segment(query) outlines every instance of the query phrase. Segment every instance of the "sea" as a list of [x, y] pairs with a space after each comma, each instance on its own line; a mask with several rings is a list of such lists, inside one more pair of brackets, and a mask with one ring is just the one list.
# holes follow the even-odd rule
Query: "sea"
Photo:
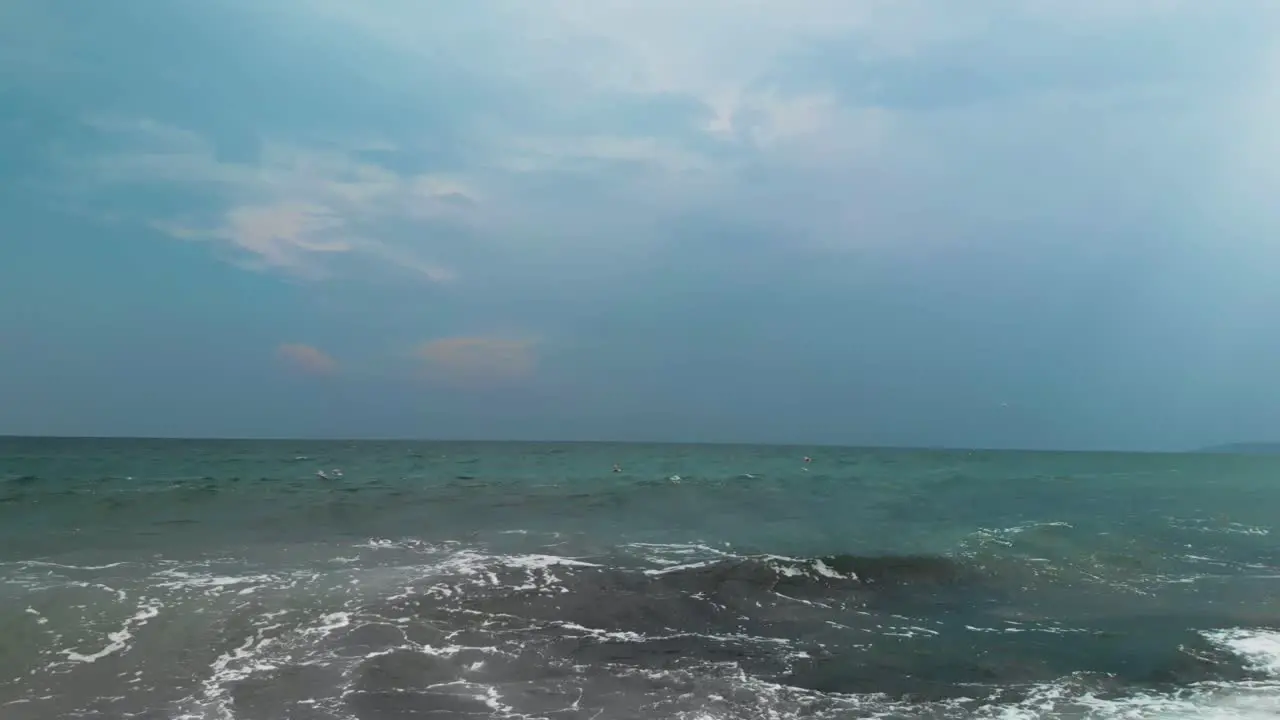
[[0, 438], [0, 717], [4, 720], [369, 720], [503, 718], [571, 720], [855, 718], [990, 719], [1280, 718], [1280, 458], [1221, 454], [1136, 454], [579, 443], [228, 441]]

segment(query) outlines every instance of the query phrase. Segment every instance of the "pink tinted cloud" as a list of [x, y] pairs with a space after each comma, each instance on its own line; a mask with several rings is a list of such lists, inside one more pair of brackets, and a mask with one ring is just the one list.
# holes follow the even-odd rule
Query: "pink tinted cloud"
[[336, 373], [338, 369], [338, 364], [333, 358], [324, 352], [310, 345], [293, 343], [283, 343], [276, 348], [276, 355], [278, 359], [296, 370], [313, 375], [330, 375]]
[[415, 354], [423, 363], [424, 376], [428, 379], [454, 385], [471, 387], [501, 385], [516, 382], [531, 376], [537, 368], [537, 358], [534, 341], [529, 340], [479, 336], [462, 336], [435, 339], [418, 346]]

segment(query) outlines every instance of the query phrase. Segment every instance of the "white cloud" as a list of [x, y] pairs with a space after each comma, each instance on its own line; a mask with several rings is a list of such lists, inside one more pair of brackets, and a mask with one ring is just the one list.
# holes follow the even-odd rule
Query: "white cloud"
[[[1024, 219], [1078, 211], [1081, 205], [1020, 179], [1035, 164], [1047, 175], [1075, 159], [1056, 135], [1078, 139], [1076, 156], [1087, 156], [1097, 128], [1087, 127], [1090, 117], [1114, 117], [1114, 97], [1146, 97], [1112, 85], [1096, 91], [1025, 79], [1021, 96], [933, 112], [859, 99], [838, 81], [847, 75], [872, 88], [894, 84], [880, 74], [886, 66], [930, 69], [917, 92], [947, 92], [949, 63], [958, 54], [973, 61], [963, 69], [982, 82], [1010, 70], [992, 63], [1012, 61], [1071, 63], [1071, 58], [1035, 56], [1036, 33], [1124, 33], [1147, 22], [1207, 17], [1207, 5], [1177, 0], [997, 0], [961, 4], [927, 0], [702, 0], [550, 0], [541, 4], [510, 0], [448, 5], [401, 0], [370, 4], [319, 0], [261, 8], [261, 25], [285, 32], [322, 29], [369, 81], [401, 99], [408, 115], [451, 114], [466, 158], [444, 173], [400, 173], [361, 158], [359, 150], [371, 149], [366, 129], [354, 128], [345, 148], [322, 150], [279, 136], [252, 161], [222, 161], [199, 134], [146, 121], [103, 126], [129, 141], [126, 150], [97, 165], [98, 177], [115, 181], [158, 180], [213, 189], [227, 204], [214, 218], [169, 217], [157, 224], [178, 237], [215, 239], [248, 253], [256, 264], [319, 276], [338, 258], [360, 255], [407, 268], [437, 282], [459, 274], [427, 237], [438, 226], [465, 228], [491, 251], [517, 252], [539, 242], [578, 252], [632, 251], [660, 240], [662, 220], [693, 211], [721, 212], [774, 229], [791, 241], [836, 248], [894, 242], [963, 223], [990, 223], [998, 211]], [[418, 80], [440, 76], [495, 83], [493, 92], [528, 104], [527, 112], [469, 107], [467, 87], [448, 85], [457, 98]], [[618, 122], [618, 114], [675, 98], [704, 113], [680, 120]], [[384, 152], [438, 147], [442, 140], [427, 129], [376, 143]], [[392, 242], [376, 228], [387, 221], [423, 228], [417, 240]], [[1100, 151], [1091, 170], [1077, 172], [1073, 180], [1118, 172]], [[816, 74], [813, 49], [842, 46]], [[986, 165], [981, 152], [1001, 154], [1005, 166]], [[1140, 141], [1141, 119], [1136, 116], [1124, 131]], [[978, 47], [997, 49], [985, 61]], [[1087, 198], [1078, 185], [1064, 191]]]
[[[787, 63], [817, 43], [840, 41], [851, 49], [844, 62], [924, 58], [937, 51], [980, 40], [1001, 43], [1000, 26], [1019, 16], [1046, 24], [1065, 23], [1095, 31], [1198, 7], [1185, 2], [1154, 0], [1115, 3], [1108, 0], [1036, 0], [1028, 4], [1006, 0], [960, 5], [929, 0], [799, 0], [790, 4], [763, 0], [710, 0], [692, 3], [679, 0], [564, 0], [533, 4], [509, 0], [474, 4], [474, 14], [410, 2], [370, 5], [330, 2], [316, 7], [411, 57], [447, 61], [480, 73], [500, 74], [536, 90], [539, 103], [576, 104], [614, 92], [646, 97], [685, 96], [704, 104], [708, 114], [700, 129], [712, 138], [730, 141], [784, 163], [790, 153], [814, 162], [816, 147], [828, 167], [860, 158], [877, 143], [888, 141], [893, 115], [884, 108], [843, 104], [833, 93], [792, 72]], [[641, 160], [667, 172], [724, 168], [724, 160], [689, 149], [687, 136], [597, 137], [586, 138], [526, 136], [520, 147], [540, 147], [540, 156], [511, 159], [525, 169], [584, 158]], [[502, 132], [520, 133], [519, 123], [505, 123]], [[868, 72], [854, 64], [847, 73]]]
[[185, 184], [194, 191], [211, 193], [226, 204], [213, 218], [169, 217], [152, 219], [152, 226], [182, 240], [206, 239], [222, 241], [244, 252], [251, 267], [282, 269], [312, 278], [328, 275], [324, 256], [363, 254], [390, 260], [435, 282], [453, 280], [455, 271], [429, 261], [431, 249], [425, 242], [411, 248], [394, 247], [368, 232], [365, 227], [384, 220], [470, 222], [478, 199], [457, 179], [427, 175], [402, 175], [342, 153], [305, 150], [285, 144], [266, 144], [256, 162], [219, 161], [210, 143], [195, 133], [145, 119], [127, 120], [113, 118], [90, 123], [113, 138], [123, 149], [90, 163], [98, 179], [116, 183], [146, 183]]
[[[304, 268], [311, 253], [344, 253], [353, 251], [354, 245], [340, 237], [344, 222], [329, 208], [322, 205], [286, 201], [274, 205], [256, 206], [240, 205], [227, 211], [224, 225], [205, 234], [228, 241], [259, 258], [267, 267]], [[200, 236], [199, 231], [187, 230], [179, 234], [189, 237]]]
[[[315, 6], [323, 14], [366, 31], [380, 43], [413, 57], [453, 63], [481, 73], [497, 73], [537, 90], [540, 103], [578, 104], [586, 97], [614, 92], [642, 96], [688, 96], [705, 105], [711, 118], [702, 129], [715, 136], [768, 145], [782, 138], [806, 134], [838, 120], [831, 94], [783, 87], [779, 63], [814, 41], [847, 38], [867, 39], [867, 53], [894, 53], [939, 34], [938, 28], [953, 28], [955, 24], [932, 19], [914, 0], [806, 0], [786, 4], [763, 0], [714, 0], [692, 3], [675, 0], [558, 0], [535, 4], [503, 1], [475, 4], [475, 11], [491, 19], [484, 34], [471, 33], [466, 44], [459, 44], [460, 31], [475, 30], [476, 19], [430, 5], [396, 3], [373, 6], [331, 2]], [[648, 159], [666, 166], [682, 150], [646, 137]], [[579, 151], [607, 159], [620, 148], [620, 138], [594, 138]], [[495, 45], [477, 53], [486, 40]], [[688, 157], [675, 165], [689, 165]]]

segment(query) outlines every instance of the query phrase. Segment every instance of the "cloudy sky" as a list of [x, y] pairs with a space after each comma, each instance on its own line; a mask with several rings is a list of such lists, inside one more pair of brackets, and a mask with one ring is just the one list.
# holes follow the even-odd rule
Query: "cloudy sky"
[[680, 440], [1025, 447], [1175, 449], [1236, 440], [1280, 440], [1280, 3], [1263, 0], [469, 0], [217, 0], [213, 2], [7, 0], [0, 16], [0, 433]]

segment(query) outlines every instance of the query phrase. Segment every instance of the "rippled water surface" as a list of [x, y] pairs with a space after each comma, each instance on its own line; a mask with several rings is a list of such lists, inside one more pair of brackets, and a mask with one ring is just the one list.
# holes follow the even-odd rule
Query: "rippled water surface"
[[237, 442], [0, 439], [0, 718], [32, 718], [546, 718], [1259, 718], [1280, 716], [1280, 566], [1273, 531], [1280, 515], [1280, 461], [1267, 457], [855, 450], [830, 448], [568, 444]]

